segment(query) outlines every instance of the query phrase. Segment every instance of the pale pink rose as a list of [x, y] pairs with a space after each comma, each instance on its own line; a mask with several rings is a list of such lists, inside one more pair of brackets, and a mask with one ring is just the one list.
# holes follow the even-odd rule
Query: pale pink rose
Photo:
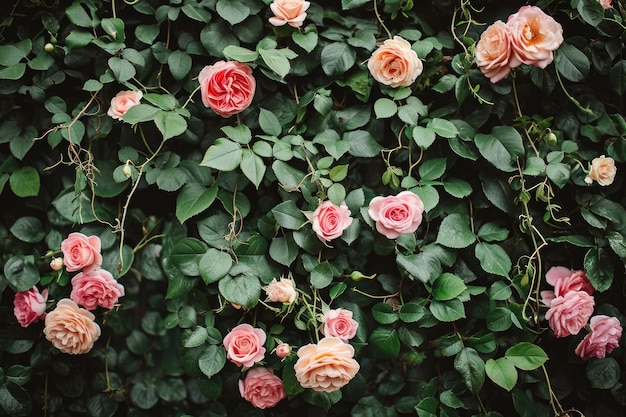
[[291, 348], [289, 344], [285, 343], [281, 343], [276, 347], [275, 352], [278, 357], [282, 359], [288, 356], [291, 352]]
[[82, 269], [86, 271], [98, 268], [102, 265], [101, 242], [99, 236], [87, 236], [81, 233], [74, 232], [69, 234], [67, 238], [61, 242], [61, 249], [64, 256], [63, 260], [67, 271], [72, 272], [77, 271]]
[[551, 267], [546, 274], [546, 281], [554, 287], [554, 291], [549, 290], [541, 291], [542, 301], [545, 305], [550, 306], [553, 299], [558, 296], [562, 296], [571, 291], [583, 291], [592, 296], [594, 289], [588, 278], [582, 270], [571, 270], [568, 268], [561, 266]]
[[563, 41], [563, 31], [561, 25], [552, 18], [543, 12], [539, 7], [526, 5], [520, 8], [518, 12], [510, 16], [507, 22], [511, 35], [511, 42], [513, 53], [510, 62], [510, 67], [515, 67], [523, 63], [536, 66], [540, 68], [544, 68], [554, 60], [553, 51], [559, 48]]
[[619, 320], [614, 317], [609, 317], [605, 315], [596, 315], [589, 320], [591, 330], [579, 344], [575, 349], [575, 353], [585, 361], [593, 357], [598, 358], [603, 358], [617, 347], [622, 334], [622, 327]]
[[263, 367], [255, 367], [247, 372], [244, 380], [239, 380], [239, 389], [241, 396], [255, 407], [261, 409], [271, 408], [277, 405], [281, 399], [286, 398], [283, 382], [278, 376], [274, 375], [273, 370]]
[[374, 79], [382, 84], [395, 88], [409, 86], [414, 83], [417, 78], [423, 71], [423, 64], [415, 51], [411, 48], [411, 44], [400, 36], [394, 36], [393, 39], [386, 39], [383, 44], [374, 51], [368, 61], [368, 68]]
[[565, 295], [556, 297], [551, 300], [550, 307], [544, 317], [549, 321], [549, 325], [557, 337], [564, 337], [577, 334], [587, 323], [592, 314], [595, 303], [593, 297], [584, 291], [569, 291]]
[[107, 112], [109, 116], [115, 119], [121, 120], [126, 112], [132, 107], [140, 103], [141, 98], [143, 97], [143, 93], [141, 91], [127, 90], [118, 92], [114, 98], [111, 101], [110, 107]]
[[420, 198], [412, 192], [408, 191], [403, 191], [395, 196], [390, 196], [384, 197], [378, 196], [373, 198], [369, 205], [368, 211], [370, 218], [376, 222], [376, 228], [378, 232], [390, 239], [394, 239], [402, 234], [415, 232], [421, 223], [424, 206]]
[[92, 348], [96, 340], [100, 337], [101, 333], [100, 327], [95, 322], [95, 316], [90, 312], [80, 307], [73, 301], [69, 299], [62, 299], [57, 304], [56, 308], [46, 315], [44, 331], [45, 336], [56, 348], [65, 353], [72, 354], [83, 354], [89, 352]]
[[108, 309], [112, 309], [118, 301], [120, 297], [124, 296], [125, 291], [123, 286], [115, 280], [111, 273], [103, 269], [97, 269], [76, 274], [71, 280], [72, 288], [70, 297], [73, 301], [89, 310], [94, 310], [99, 306]]
[[336, 337], [325, 337], [316, 344], [309, 344], [301, 347], [297, 353], [298, 359], [294, 366], [295, 374], [296, 378], [302, 387], [306, 388], [310, 388], [316, 391], [331, 392], [335, 391], [346, 385], [357, 373], [360, 367], [357, 361], [353, 358], [354, 354], [354, 348], [349, 344]]
[[603, 9], [611, 8], [612, 6], [612, 0], [598, 0], [598, 1]]
[[604, 155], [593, 159], [590, 166], [590, 170], [585, 179], [585, 183], [591, 184], [594, 180], [598, 182], [599, 185], [603, 186], [607, 186], [613, 183], [617, 172], [614, 159], [610, 157], [606, 157]]
[[266, 334], [262, 329], [254, 328], [249, 324], [244, 323], [237, 326], [230, 331], [224, 338], [223, 343], [227, 353], [227, 358], [238, 366], [252, 367], [257, 362], [263, 360], [266, 350], [263, 346], [266, 340]]
[[274, 0], [270, 5], [270, 10], [274, 13], [273, 17], [269, 18], [270, 23], [275, 26], [281, 26], [288, 24], [293, 27], [301, 27], [307, 15], [306, 11], [310, 6], [310, 2], [302, 0]]
[[14, 297], [14, 314], [17, 320], [22, 327], [27, 327], [31, 324], [45, 317], [46, 313], [46, 303], [48, 296], [48, 291], [46, 288], [40, 293], [37, 287], [34, 286], [30, 289], [16, 293]]
[[323, 320], [324, 322], [323, 333], [325, 337], [336, 337], [347, 343], [349, 339], [352, 339], [356, 334], [359, 325], [358, 322], [353, 319], [353, 312], [349, 310], [338, 308], [339, 309], [330, 310], [324, 315]]
[[223, 117], [228, 117], [241, 112], [250, 106], [254, 96], [256, 87], [256, 81], [252, 73], [252, 69], [249, 65], [235, 61], [219, 61], [212, 65], [203, 67], [199, 75], [199, 81], [201, 88], [201, 92], [202, 100], [205, 106], [210, 108], [217, 114]]
[[274, 302], [280, 302], [286, 304], [292, 304], [297, 299], [297, 294], [293, 280], [286, 278], [281, 277], [280, 281], [278, 281], [274, 278], [267, 287], [266, 290], [269, 301]]
[[493, 84], [501, 80], [509, 73], [511, 68], [509, 62], [511, 55], [511, 35], [508, 26], [503, 22], [498, 20], [486, 29], [481, 35], [480, 39], [477, 43], [475, 49], [475, 55], [478, 67], [485, 76], [489, 78]]
[[63, 268], [64, 264], [63, 259], [64, 258], [56, 257], [52, 259], [50, 263], [50, 268], [54, 271], [59, 271]]
[[350, 226], [353, 220], [351, 216], [350, 218], [351, 213], [344, 201], [339, 207], [328, 200], [321, 203], [312, 214], [312, 228], [315, 232], [320, 240], [325, 241], [329, 241], [341, 236], [344, 230]]

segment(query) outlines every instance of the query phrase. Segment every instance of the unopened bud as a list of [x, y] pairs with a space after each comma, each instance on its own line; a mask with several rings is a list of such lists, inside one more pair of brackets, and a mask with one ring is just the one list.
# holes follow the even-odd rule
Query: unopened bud
[[123, 168], [122, 171], [124, 175], [126, 178], [130, 178], [132, 174], [132, 171], [130, 165], [127, 163], [126, 163]]
[[555, 146], [557, 143], [557, 137], [554, 133], [550, 131], [549, 133], [545, 135], [545, 139], [547, 144], [550, 146]]
[[291, 348], [289, 344], [285, 343], [280, 343], [276, 348], [276, 354], [280, 359], [287, 357], [291, 352]]
[[44, 47], [44, 50], [47, 52], [53, 52], [55, 48], [55, 46], [51, 43], [46, 43]]
[[62, 269], [64, 265], [63, 260], [63, 259], [59, 257], [56, 257], [52, 259], [50, 263], [50, 268], [55, 271], [58, 271]]
[[350, 274], [350, 278], [354, 281], [360, 281], [363, 279], [373, 279], [376, 275], [377, 274], [373, 274], [369, 276], [365, 275], [359, 271], [354, 271]]

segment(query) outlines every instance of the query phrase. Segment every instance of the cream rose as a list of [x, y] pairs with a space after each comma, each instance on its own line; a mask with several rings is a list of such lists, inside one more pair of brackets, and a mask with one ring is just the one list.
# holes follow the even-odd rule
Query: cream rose
[[102, 265], [101, 242], [99, 236], [87, 236], [81, 233], [75, 232], [69, 234], [67, 238], [61, 242], [61, 249], [64, 256], [63, 261], [68, 272], [74, 272], [82, 269], [86, 271], [96, 269]]
[[140, 91], [128, 90], [118, 92], [115, 97], [111, 100], [111, 103], [107, 113], [109, 116], [115, 119], [121, 120], [126, 112], [132, 107], [140, 103], [141, 98], [143, 97], [143, 93]]
[[515, 67], [523, 63], [544, 68], [554, 60], [553, 51], [559, 48], [563, 41], [563, 31], [561, 25], [550, 16], [546, 15], [538, 6], [522, 6], [518, 12], [510, 16], [507, 22], [511, 35], [511, 44], [513, 52], [510, 62], [510, 67]]
[[400, 36], [394, 36], [393, 39], [388, 39], [378, 48], [373, 53], [368, 61], [368, 68], [374, 79], [382, 84], [391, 86], [392, 88], [411, 86], [423, 70], [423, 64], [415, 51], [411, 48], [411, 44]]
[[118, 299], [124, 295], [124, 287], [114, 279], [111, 273], [103, 269], [99, 269], [90, 271], [78, 273], [71, 279], [72, 289], [70, 298], [78, 304], [89, 310], [94, 310], [99, 306], [108, 309], [112, 309], [118, 301]]
[[69, 299], [61, 299], [54, 310], [47, 314], [45, 320], [44, 335], [56, 348], [65, 353], [72, 354], [83, 354], [89, 352], [92, 348], [96, 340], [100, 337], [101, 331], [97, 323], [94, 322], [95, 317], [92, 313], [80, 307], [73, 301]]
[[589, 172], [585, 179], [586, 183], [590, 184], [594, 181], [598, 182], [599, 185], [603, 186], [607, 186], [613, 183], [617, 172], [614, 159], [610, 157], [606, 157], [603, 155], [592, 160]]
[[496, 21], [483, 32], [475, 48], [475, 55], [477, 64], [482, 73], [489, 78], [493, 84], [501, 80], [509, 73], [511, 68], [509, 62], [511, 55], [511, 36], [508, 25], [501, 21]]
[[256, 81], [252, 73], [252, 69], [249, 65], [235, 61], [219, 61], [212, 65], [203, 67], [199, 75], [199, 81], [201, 88], [201, 93], [203, 104], [207, 107], [211, 108], [215, 113], [223, 117], [228, 117], [241, 112], [250, 106], [254, 96], [256, 87]]
[[313, 213], [311, 218], [312, 222], [312, 228], [315, 232], [320, 240], [325, 241], [329, 241], [341, 236], [344, 230], [350, 226], [353, 220], [350, 211], [345, 203], [338, 206], [327, 200], [320, 204]]
[[15, 294], [14, 299], [14, 314], [19, 324], [23, 327], [27, 327], [31, 324], [45, 317], [46, 313], [46, 303], [48, 296], [48, 291], [46, 288], [40, 293], [37, 287], [33, 286], [32, 288], [26, 291], [22, 291]]
[[290, 304], [294, 303], [297, 297], [297, 294], [293, 280], [286, 278], [281, 277], [279, 282], [274, 278], [267, 287], [266, 290], [269, 301], [274, 302], [280, 302], [284, 304]]
[[301, 27], [307, 15], [306, 11], [310, 6], [310, 2], [302, 0], [275, 0], [270, 4], [270, 8], [274, 15], [274, 16], [268, 19], [270, 23], [275, 26], [281, 26], [288, 24], [293, 27]]
[[347, 343], [349, 339], [352, 339], [356, 334], [359, 325], [358, 322], [353, 319], [353, 312], [349, 310], [339, 308], [339, 309], [328, 310], [323, 317], [324, 324], [323, 331], [324, 336], [329, 337], [336, 337]]
[[373, 198], [370, 203], [368, 209], [368, 213], [371, 219], [376, 222], [376, 228], [378, 232], [390, 239], [396, 239], [400, 234], [411, 233], [415, 232], [421, 223], [424, 206], [420, 198], [412, 192], [408, 191], [403, 191], [395, 196], [390, 196], [384, 197], [378, 196]]
[[270, 408], [276, 406], [281, 399], [286, 398], [283, 382], [278, 376], [274, 375], [273, 370], [263, 367], [255, 367], [247, 372], [244, 380], [239, 380], [239, 390], [242, 397], [248, 401], [255, 407], [261, 409]]
[[263, 346], [266, 340], [266, 334], [262, 329], [254, 328], [249, 324], [244, 323], [237, 326], [230, 331], [224, 338], [223, 343], [227, 353], [227, 358], [238, 366], [252, 367], [257, 362], [263, 360], [266, 350]]

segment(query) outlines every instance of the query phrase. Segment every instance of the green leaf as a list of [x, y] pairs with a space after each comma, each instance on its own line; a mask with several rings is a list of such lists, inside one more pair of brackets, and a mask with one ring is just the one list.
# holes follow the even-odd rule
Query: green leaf
[[122, 83], [131, 79], [136, 75], [136, 71], [134, 66], [128, 60], [117, 57], [111, 57], [108, 61], [108, 65], [115, 77], [118, 82]]
[[192, 60], [190, 56], [185, 52], [181, 50], [175, 50], [169, 55], [167, 60], [170, 72], [177, 81], [184, 79], [189, 73], [191, 69], [192, 64]]
[[293, 200], [287, 200], [271, 209], [272, 214], [279, 225], [287, 229], [296, 230], [300, 228], [307, 220], [302, 211], [298, 208]]
[[282, 78], [283, 78], [290, 72], [291, 66], [288, 59], [279, 51], [275, 49], [259, 49], [258, 51], [263, 61], [268, 67]]
[[275, 261], [285, 266], [289, 266], [293, 263], [296, 258], [298, 254], [298, 247], [291, 235], [285, 237], [277, 237], [273, 239], [270, 244], [269, 253], [270, 257]]
[[488, 291], [489, 299], [492, 300], [501, 301], [509, 299], [512, 295], [512, 291], [510, 285], [503, 281], [496, 281], [490, 286]]
[[279, 136], [282, 131], [282, 127], [276, 115], [272, 112], [263, 108], [260, 108], [259, 119], [259, 125], [265, 134], [273, 136]]
[[30, 396], [24, 388], [12, 382], [8, 382], [8, 383], [0, 385], [0, 406], [4, 412], [12, 416], [27, 416], [31, 414], [32, 406], [32, 401]]
[[614, 276], [613, 264], [606, 249], [598, 247], [594, 247], [589, 249], [585, 255], [583, 263], [585, 272], [592, 285], [597, 291], [602, 292], [610, 289]]
[[386, 325], [395, 323], [399, 317], [398, 313], [394, 311], [392, 306], [389, 304], [380, 302], [376, 304], [372, 307], [372, 317], [380, 324]]
[[368, 343], [368, 347], [371, 351], [372, 356], [376, 358], [387, 359], [396, 359], [400, 352], [400, 341], [396, 329], [385, 327], [378, 327], [372, 331]]
[[324, 73], [328, 76], [339, 76], [344, 74], [355, 64], [356, 58], [356, 51], [344, 42], [332, 42], [324, 47], [322, 50], [320, 60]]
[[522, 342], [510, 347], [505, 353], [505, 358], [515, 365], [517, 368], [528, 371], [536, 369], [543, 365], [548, 359], [547, 354], [540, 347], [528, 342]]
[[178, 241], [171, 250], [169, 258], [177, 268], [178, 268], [185, 274], [191, 276], [200, 276], [199, 263], [200, 259], [208, 249], [207, 245], [203, 242], [193, 237], [187, 237]]
[[453, 213], [445, 217], [441, 223], [437, 236], [437, 243], [450, 248], [458, 249], [467, 247], [473, 243], [476, 239], [476, 237], [472, 231], [470, 225], [470, 219], [467, 214]]
[[34, 243], [41, 241], [46, 235], [42, 222], [38, 218], [31, 216], [25, 216], [17, 219], [10, 229], [12, 234], [23, 242]]
[[12, 66], [0, 69], [0, 79], [17, 80], [22, 78], [26, 71], [26, 63], [19, 63]]
[[226, 276], [233, 264], [232, 258], [228, 253], [210, 247], [205, 254], [200, 259], [199, 264], [200, 274], [202, 278], [207, 285], [217, 281]]
[[203, 166], [207, 166], [222, 171], [232, 171], [240, 165], [243, 155], [242, 149], [239, 144], [224, 138], [218, 138], [213, 145], [208, 148], [200, 165]]
[[34, 261], [34, 257], [31, 255], [26, 256], [22, 255], [14, 255], [7, 260], [4, 265], [4, 274], [6, 279], [16, 292], [30, 290], [40, 279], [39, 271]]
[[463, 303], [457, 298], [452, 299], [444, 301], [433, 300], [431, 303], [429, 308], [434, 317], [438, 320], [444, 322], [452, 322], [466, 317], [465, 313], [465, 309]]
[[465, 384], [471, 392], [476, 393], [480, 390], [484, 383], [485, 375], [485, 364], [481, 358], [480, 358], [475, 349], [468, 347], [464, 347], [456, 356], [454, 362], [454, 368], [460, 373]]
[[[178, 102], [174, 96], [167, 94], [163, 94], [149, 93], [143, 95], [143, 99], [149, 102], [163, 110], [168, 111], [174, 110], [178, 106]], [[152, 106], [140, 105], [132, 107], [131, 109], [134, 109], [140, 106], [146, 106], [146, 108], [140, 109], [147, 114], [147, 118], [139, 121], [152, 120], [156, 114], [159, 114], [158, 110], [154, 110], [147, 108]]]
[[208, 332], [206, 328], [201, 326], [198, 326], [193, 329], [188, 329], [183, 332], [181, 339], [182, 345], [186, 348], [193, 348], [202, 345], [208, 338]]
[[423, 318], [426, 312], [425, 307], [420, 304], [416, 302], [409, 302], [402, 305], [399, 315], [401, 320], [405, 323], [413, 323], [418, 321]]
[[242, 22], [250, 15], [250, 11], [249, 7], [242, 2], [238, 2], [229, 0], [219, 0], [216, 5], [216, 10], [220, 17], [222, 18], [232, 25], [235, 25]]
[[437, 278], [433, 284], [432, 292], [434, 300], [444, 301], [447, 300], [451, 300], [455, 298], [465, 291], [467, 287], [461, 278], [449, 273], [444, 273]]
[[186, 183], [177, 195], [176, 200], [176, 216], [179, 221], [183, 223], [192, 217], [203, 212], [212, 205], [217, 195], [218, 188], [216, 184], [208, 188], [198, 183]]
[[180, 135], [186, 131], [187, 127], [187, 123], [185, 119], [180, 115], [174, 112], [161, 111], [155, 115], [154, 121], [157, 127], [163, 136], [163, 139], [166, 140]]
[[123, 121], [132, 124], [153, 120], [161, 111], [160, 109], [151, 105], [141, 103], [131, 107], [123, 116]]
[[440, 178], [445, 172], [446, 168], [447, 162], [446, 158], [433, 158], [425, 161], [420, 165], [418, 171], [420, 176], [422, 180], [427, 181], [433, 181]]
[[342, 10], [349, 10], [357, 8], [370, 2], [368, 1], [370, 0], [342, 0], [341, 2]]
[[511, 392], [517, 381], [518, 375], [514, 365], [505, 358], [500, 358], [496, 360], [489, 358], [485, 364], [485, 370], [488, 377], [495, 383], [506, 390]]
[[420, 126], [414, 126], [412, 133], [412, 137], [415, 143], [422, 149], [428, 149], [434, 142], [436, 138], [436, 132], [432, 129]]
[[21, 41], [14, 44], [0, 45], [0, 65], [7, 67], [11, 67], [17, 65], [20, 61], [28, 56], [32, 49], [32, 41], [29, 39], [25, 39]]
[[255, 154], [252, 150], [248, 149], [244, 149], [242, 155], [242, 159], [240, 163], [240, 167], [244, 175], [254, 184], [257, 190], [265, 175], [266, 167], [261, 157]]
[[505, 277], [509, 277], [509, 273], [511, 269], [512, 265], [511, 261], [508, 255], [500, 245], [482, 242], [481, 242], [475, 246], [475, 255], [478, 259], [484, 271], [493, 274]]
[[235, 277], [226, 276], [219, 281], [218, 286], [220, 293], [227, 301], [243, 307], [247, 309], [253, 308], [258, 303], [261, 292], [261, 284], [256, 276], [244, 275], [239, 275]]
[[103, 30], [112, 37], [118, 42], [124, 42], [125, 38], [125, 25], [123, 20], [119, 18], [103, 18], [100, 23]]
[[318, 35], [316, 27], [309, 25], [304, 30], [294, 31], [292, 33], [292, 38], [295, 44], [299, 46], [309, 53], [314, 50], [318, 43]]
[[324, 261], [316, 266], [310, 273], [310, 282], [315, 288], [320, 289], [327, 287], [332, 282], [333, 276], [332, 269], [328, 261]]
[[259, 57], [259, 52], [235, 45], [228, 45], [223, 51], [224, 55], [227, 59], [242, 62], [253, 62]]
[[335, 160], [339, 160], [346, 152], [350, 150], [350, 143], [341, 139], [339, 135], [336, 131], [331, 129], [327, 129], [317, 134], [313, 139], [313, 143], [319, 143], [323, 145], [327, 153], [331, 155]]
[[39, 194], [40, 186], [40, 179], [38, 171], [34, 168], [30, 166], [25, 166], [13, 172], [10, 177], [9, 182], [12, 191], [16, 196], [24, 198], [25, 197], [37, 196]]
[[432, 397], [425, 397], [415, 406], [415, 410], [417, 413], [418, 417], [437, 417], [437, 411], [439, 404], [436, 398]]
[[354, 131], [350, 131], [343, 134], [342, 139], [349, 144], [350, 148], [349, 152], [352, 156], [370, 158], [377, 156], [383, 148], [368, 131], [362, 130], [356, 130]]
[[618, 362], [612, 357], [599, 359], [593, 358], [588, 363], [586, 373], [588, 379], [591, 383], [591, 387], [598, 389], [610, 389], [618, 382], [622, 372]]
[[568, 43], [564, 43], [554, 52], [555, 56], [555, 62], [557, 69], [562, 76], [568, 80], [574, 82], [582, 81], [589, 74], [590, 66], [590, 62], [588, 58], [584, 53], [574, 46]]
[[570, 168], [568, 165], [561, 163], [549, 163], [546, 168], [546, 174], [551, 181], [560, 188], [563, 188], [568, 182], [570, 178]]
[[501, 171], [510, 172], [516, 169], [512, 165], [513, 157], [504, 145], [500, 142], [496, 136], [489, 134], [484, 134], [478, 133], [474, 138], [475, 143], [481, 154], [486, 160]]
[[512, 324], [512, 314], [511, 310], [506, 307], [497, 307], [489, 311], [485, 319], [487, 324], [488, 329], [494, 332], [502, 332], [510, 328]]
[[87, 409], [90, 416], [95, 417], [113, 417], [116, 413], [118, 405], [117, 401], [106, 394], [102, 393], [97, 393], [97, 394], [90, 396], [87, 402]]
[[509, 229], [504, 228], [493, 222], [487, 222], [480, 227], [477, 233], [479, 238], [483, 241], [489, 242], [498, 241], [503, 241], [507, 239], [509, 234]]
[[223, 368], [226, 362], [226, 352], [223, 347], [215, 345], [210, 345], [203, 349], [203, 350], [198, 357], [198, 365], [202, 373], [209, 378], [219, 373]]
[[374, 111], [377, 119], [388, 118], [394, 116], [397, 112], [398, 108], [397, 104], [393, 101], [387, 98], [378, 98], [374, 104]]
[[458, 135], [458, 131], [456, 126], [451, 122], [445, 119], [438, 118], [434, 118], [428, 122], [426, 128], [433, 130], [437, 134], [445, 138], [454, 138]]

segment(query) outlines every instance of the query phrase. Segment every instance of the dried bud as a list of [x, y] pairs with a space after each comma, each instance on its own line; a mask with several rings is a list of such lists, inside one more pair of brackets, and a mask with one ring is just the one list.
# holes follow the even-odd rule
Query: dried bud
[[50, 268], [55, 271], [58, 271], [62, 269], [64, 265], [63, 259], [59, 257], [56, 257], [52, 259], [50, 263]]

